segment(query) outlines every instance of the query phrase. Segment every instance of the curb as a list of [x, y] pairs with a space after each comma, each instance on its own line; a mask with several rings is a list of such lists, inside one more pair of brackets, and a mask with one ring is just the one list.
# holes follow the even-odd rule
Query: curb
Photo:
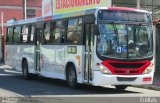
[[143, 86], [132, 86], [134, 87], [147, 89], [160, 91], [160, 86], [151, 85], [147, 86], [141, 85]]

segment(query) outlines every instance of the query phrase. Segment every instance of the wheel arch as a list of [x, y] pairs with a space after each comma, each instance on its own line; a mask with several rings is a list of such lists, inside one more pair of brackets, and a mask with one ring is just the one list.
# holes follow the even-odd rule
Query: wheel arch
[[[25, 61], [28, 63], [27, 59], [24, 57], [23, 56], [21, 63], [21, 68], [22, 66], [23, 68], [23, 64]], [[22, 72], [23, 70], [23, 69], [22, 67]]]
[[74, 67], [76, 72], [76, 76], [77, 76], [77, 72], [75, 63], [71, 61], [70, 61], [66, 63], [65, 70], [65, 77], [66, 77], [70, 66], [73, 66]]

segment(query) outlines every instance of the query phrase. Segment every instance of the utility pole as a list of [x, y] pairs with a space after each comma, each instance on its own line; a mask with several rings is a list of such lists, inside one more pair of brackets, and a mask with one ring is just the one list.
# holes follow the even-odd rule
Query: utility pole
[[141, 8], [140, 4], [140, 0], [137, 0], [137, 9], [140, 9]]
[[1, 13], [1, 36], [3, 36], [3, 33], [4, 29], [3, 31], [4, 27], [4, 21], [3, 10]]
[[154, 1], [155, 0], [152, 0], [152, 20], [153, 18], [153, 13], [154, 7], [153, 9]]
[[26, 0], [23, 0], [23, 19], [26, 19], [27, 18], [26, 14], [27, 16], [26, 12], [27, 14], [26, 10], [27, 4], [26, 5]]
[[1, 13], [0, 11], [1, 15], [1, 26], [0, 30], [1, 28], [0, 33], [1, 34], [0, 37], [1, 41], [0, 39], [1, 42], [0, 43], [0, 61], [3, 61], [4, 59], [4, 41], [3, 43], [4, 39], [3, 36], [4, 38], [4, 15], [3, 10]]

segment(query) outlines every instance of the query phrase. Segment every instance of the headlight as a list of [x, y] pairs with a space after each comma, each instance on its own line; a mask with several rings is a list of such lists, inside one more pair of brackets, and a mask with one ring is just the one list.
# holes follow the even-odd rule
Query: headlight
[[110, 70], [106, 67], [102, 65], [100, 65], [99, 68], [100, 71], [105, 74], [112, 74]]
[[144, 70], [143, 74], [148, 74], [152, 72], [154, 65], [152, 63]]

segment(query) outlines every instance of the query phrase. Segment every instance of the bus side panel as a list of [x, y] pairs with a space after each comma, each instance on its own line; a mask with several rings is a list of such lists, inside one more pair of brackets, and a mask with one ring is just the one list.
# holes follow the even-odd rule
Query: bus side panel
[[56, 45], [41, 45], [40, 50], [41, 50], [40, 59], [40, 66], [41, 70], [40, 74], [43, 76], [48, 77], [61, 79], [65, 80], [66, 79], [65, 70], [66, 65], [68, 62], [72, 62], [75, 66], [77, 72], [78, 82], [78, 83], [82, 83], [82, 54], [83, 46], [72, 46]]
[[65, 79], [64, 71], [65, 59], [65, 46], [61, 45], [41, 45], [40, 48], [40, 67], [41, 71], [40, 73], [42, 76], [54, 78]]
[[79, 46], [70, 45], [72, 46], [67, 46], [66, 49], [66, 55], [65, 62], [67, 63], [68, 62], [72, 62], [74, 65], [76, 69], [77, 75], [77, 81], [78, 83], [82, 83], [83, 81], [83, 76], [84, 62], [84, 46], [78, 45]]
[[9, 45], [7, 46], [6, 47], [7, 53], [6, 60], [6, 64], [11, 66], [17, 69], [18, 71], [22, 71], [21, 67], [22, 59], [25, 58], [27, 60], [29, 72], [31, 73], [35, 73], [34, 68], [34, 46], [32, 45]]
[[15, 61], [15, 58], [17, 54], [16, 50], [14, 45], [6, 45], [6, 57], [5, 64], [13, 67], [14, 68], [15, 68], [14, 66], [15, 62], [14, 64]]
[[21, 47], [21, 52], [20, 50], [21, 55], [19, 59], [20, 60], [20, 64], [21, 66], [22, 59], [25, 58], [26, 58], [26, 59], [28, 63], [28, 67], [29, 73], [31, 73], [35, 74], [35, 46], [33, 45], [25, 45]]

